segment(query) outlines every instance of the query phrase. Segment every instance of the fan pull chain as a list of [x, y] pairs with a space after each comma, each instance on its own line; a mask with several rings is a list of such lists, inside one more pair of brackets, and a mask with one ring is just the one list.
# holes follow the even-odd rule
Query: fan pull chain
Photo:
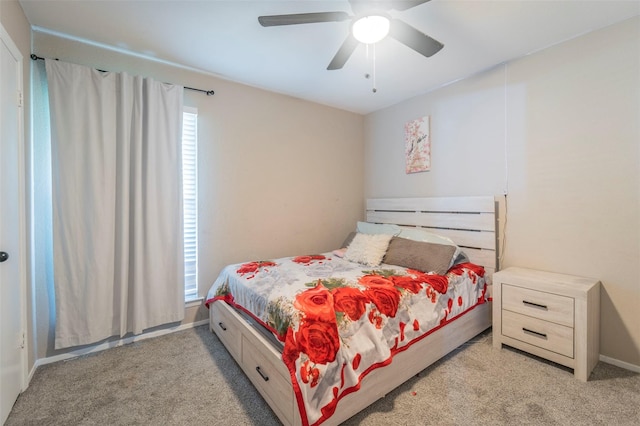
[[372, 92], [375, 93], [377, 92], [376, 83], [376, 48], [374, 43], [373, 45], [373, 69]]
[[366, 79], [372, 78], [372, 92], [375, 93], [377, 92], [376, 81], [376, 49], [375, 44], [366, 44], [366, 56], [368, 63], [370, 58], [369, 51], [369, 47], [373, 45], [371, 58], [372, 64], [372, 74], [366, 73], [365, 74]]

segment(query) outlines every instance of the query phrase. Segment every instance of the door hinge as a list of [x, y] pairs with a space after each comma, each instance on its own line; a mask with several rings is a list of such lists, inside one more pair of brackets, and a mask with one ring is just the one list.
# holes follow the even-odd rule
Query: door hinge
[[23, 95], [22, 91], [17, 91], [17, 101], [18, 107], [22, 107], [23, 105]]
[[25, 334], [24, 332], [20, 335], [22, 336], [21, 338], [20, 349], [24, 349], [25, 347]]

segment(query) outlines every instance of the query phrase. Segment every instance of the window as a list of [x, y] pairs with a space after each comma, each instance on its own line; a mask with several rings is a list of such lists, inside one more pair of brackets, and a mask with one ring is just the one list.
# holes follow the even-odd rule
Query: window
[[198, 298], [197, 274], [197, 109], [185, 107], [183, 113], [182, 144], [182, 161], [183, 169], [182, 174], [183, 182], [184, 236], [185, 288], [185, 301], [191, 301]]

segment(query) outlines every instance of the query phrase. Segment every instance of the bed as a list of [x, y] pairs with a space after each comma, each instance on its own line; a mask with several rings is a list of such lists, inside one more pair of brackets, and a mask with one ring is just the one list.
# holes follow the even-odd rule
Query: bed
[[502, 197], [480, 197], [410, 198], [367, 199], [366, 204], [366, 221], [358, 222], [356, 231], [339, 251], [242, 263], [226, 266], [209, 291], [206, 302], [210, 312], [210, 326], [284, 425], [338, 424], [360, 411], [462, 344], [491, 326], [490, 287], [492, 275], [499, 267]]

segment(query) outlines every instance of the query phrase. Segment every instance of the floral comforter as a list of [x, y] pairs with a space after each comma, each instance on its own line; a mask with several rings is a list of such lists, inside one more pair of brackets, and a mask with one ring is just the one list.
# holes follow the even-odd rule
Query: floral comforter
[[289, 370], [303, 424], [317, 425], [330, 418], [341, 398], [359, 389], [361, 380], [371, 371], [391, 363], [394, 355], [465, 312], [486, 301], [486, 287], [483, 268], [470, 263], [455, 265], [444, 275], [429, 274], [385, 263], [374, 269], [344, 260], [331, 253], [229, 265], [221, 273], [209, 291], [206, 306], [217, 300], [224, 300], [248, 313], [274, 333], [284, 344], [282, 359]]

